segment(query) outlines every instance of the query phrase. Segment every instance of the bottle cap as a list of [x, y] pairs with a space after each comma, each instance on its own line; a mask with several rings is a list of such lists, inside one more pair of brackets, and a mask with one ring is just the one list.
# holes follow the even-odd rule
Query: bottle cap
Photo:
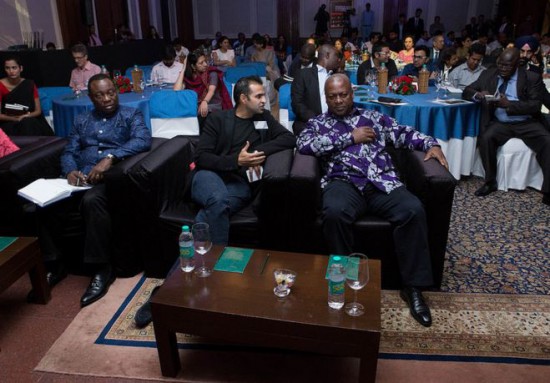
[[333, 258], [333, 262], [341, 262], [342, 258], [339, 256], [334, 256]]
[[189, 231], [189, 226], [187, 225], [183, 225], [182, 227], [182, 231]]

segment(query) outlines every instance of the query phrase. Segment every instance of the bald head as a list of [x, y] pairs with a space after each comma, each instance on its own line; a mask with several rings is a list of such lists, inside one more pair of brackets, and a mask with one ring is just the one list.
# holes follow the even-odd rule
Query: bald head
[[353, 92], [349, 78], [343, 74], [335, 74], [328, 77], [325, 83], [325, 94], [329, 112], [337, 116], [343, 117], [349, 115], [353, 108]]
[[333, 71], [337, 69], [340, 63], [340, 59], [338, 53], [336, 49], [333, 45], [329, 44], [325, 44], [320, 47], [318, 54], [318, 59], [317, 64], [323, 67], [328, 71]]
[[497, 64], [498, 70], [500, 76], [505, 79], [509, 79], [516, 71], [518, 67], [519, 63], [520, 53], [517, 48], [507, 48], [500, 54], [497, 60]]

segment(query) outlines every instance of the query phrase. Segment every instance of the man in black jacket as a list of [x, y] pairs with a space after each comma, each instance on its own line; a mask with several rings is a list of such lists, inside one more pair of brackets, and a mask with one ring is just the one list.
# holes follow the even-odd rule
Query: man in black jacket
[[[543, 203], [550, 205], [550, 134], [542, 123], [540, 110], [543, 91], [543, 84], [540, 76], [519, 66], [520, 58], [520, 51], [515, 48], [508, 48], [499, 56], [496, 67], [485, 70], [476, 81], [464, 89], [463, 99], [482, 102], [482, 120], [478, 139], [480, 154], [485, 172], [485, 184], [475, 192], [475, 196], [485, 196], [497, 190], [496, 174], [497, 168], [497, 149], [511, 138], [517, 137], [523, 140], [527, 146], [537, 153], [537, 160], [542, 168], [544, 179], [542, 187], [543, 196]], [[498, 95], [495, 101], [487, 100], [487, 95]]]
[[325, 81], [331, 73], [339, 67], [340, 63], [340, 58], [336, 49], [332, 45], [326, 44], [319, 48], [317, 63], [311, 68], [305, 68], [300, 70], [292, 82], [291, 91], [291, 104], [296, 117], [293, 127], [294, 132], [297, 136], [305, 127], [305, 125], [309, 119], [327, 111], [328, 109], [324, 94], [324, 89]]
[[393, 59], [389, 58], [391, 53], [388, 43], [379, 43], [373, 47], [373, 53], [372, 57], [365, 61], [358, 67], [357, 74], [357, 84], [362, 85], [366, 83], [365, 78], [368, 71], [374, 69], [379, 69], [383, 62], [388, 71], [388, 78], [390, 82], [398, 73], [396, 65]]
[[213, 243], [223, 245], [228, 243], [230, 216], [244, 207], [252, 198], [251, 183], [261, 178], [263, 164], [269, 155], [295, 146], [295, 136], [274, 119], [269, 111], [264, 110], [266, 99], [265, 91], [260, 78], [256, 76], [243, 77], [235, 84], [234, 91], [235, 108], [210, 114], [207, 119], [200, 137], [195, 160], [196, 168], [191, 187], [191, 193], [193, 201], [203, 207], [196, 216], [196, 222], [207, 222], [210, 226], [210, 230]]

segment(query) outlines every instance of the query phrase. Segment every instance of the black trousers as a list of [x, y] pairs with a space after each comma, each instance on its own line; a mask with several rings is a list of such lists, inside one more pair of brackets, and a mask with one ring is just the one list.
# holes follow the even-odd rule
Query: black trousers
[[44, 261], [58, 261], [62, 259], [62, 242], [68, 231], [73, 232], [80, 229], [67, 227], [75, 224], [75, 214], [80, 214], [84, 222], [84, 232], [85, 236], [83, 262], [95, 264], [109, 262], [112, 249], [112, 238], [111, 219], [107, 205], [106, 188], [104, 184], [99, 184], [86, 191], [73, 193], [68, 199], [61, 200], [38, 211], [38, 234]]
[[419, 199], [404, 187], [397, 188], [387, 195], [370, 184], [362, 194], [354, 186], [347, 182], [339, 180], [330, 181], [323, 191], [323, 232], [331, 252], [338, 254], [350, 254], [353, 249], [353, 238], [352, 225], [361, 216], [368, 212], [372, 213], [390, 221], [394, 227], [393, 234], [394, 244], [403, 284], [404, 286], [425, 287], [433, 285], [433, 278], [428, 244], [426, 215], [422, 204]]
[[511, 138], [519, 138], [523, 140], [527, 146], [535, 152], [537, 160], [542, 169], [544, 181], [542, 187], [542, 192], [546, 193], [550, 193], [550, 132], [539, 122], [531, 120], [524, 123], [514, 124], [508, 124], [497, 121], [491, 122], [485, 129], [481, 136], [478, 137], [480, 155], [485, 172], [485, 182], [496, 182], [497, 166], [497, 151], [498, 147], [503, 145]]

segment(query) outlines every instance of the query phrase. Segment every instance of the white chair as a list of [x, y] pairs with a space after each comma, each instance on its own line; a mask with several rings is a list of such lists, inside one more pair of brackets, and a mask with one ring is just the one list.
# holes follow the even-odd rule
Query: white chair
[[292, 126], [295, 119], [295, 115], [292, 110], [291, 105], [291, 100], [290, 96], [291, 84], [283, 84], [279, 89], [279, 122], [291, 132], [293, 132]]
[[181, 90], [177, 91], [171, 90], [164, 90], [153, 93], [150, 99], [150, 110], [152, 134], [153, 137], [171, 138], [178, 135], [199, 136], [199, 126], [197, 117], [198, 99], [196, 92], [189, 90]]
[[[530, 187], [541, 191], [543, 180], [543, 175], [542, 170], [536, 159], [536, 154], [520, 139], [516, 138], [512, 138], [497, 150], [497, 182], [499, 190], [507, 191], [509, 189], [523, 190]], [[479, 150], [477, 150], [473, 170], [473, 174], [479, 176], [484, 177], [485, 173], [479, 154]]]

